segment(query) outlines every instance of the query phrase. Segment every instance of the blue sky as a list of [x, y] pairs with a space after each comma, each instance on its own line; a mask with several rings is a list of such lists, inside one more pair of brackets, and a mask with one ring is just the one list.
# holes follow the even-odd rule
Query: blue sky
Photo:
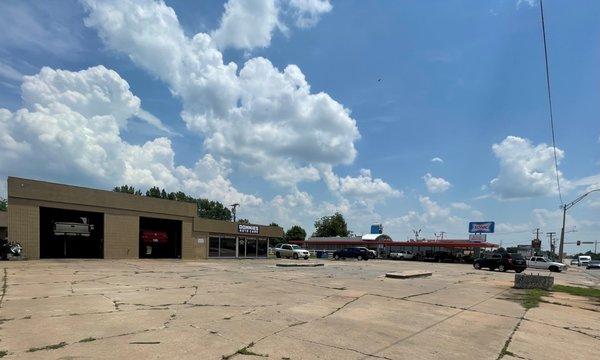
[[[419, 227], [428, 238], [444, 230], [453, 238], [464, 238], [469, 220], [495, 220], [498, 232], [489, 239], [507, 245], [530, 242], [533, 229], [540, 227], [542, 232], [559, 231], [560, 215], [552, 154], [538, 1], [391, 1], [387, 2], [300, 0], [134, 2], [89, 0], [45, 2], [4, 1], [0, 5], [0, 20], [9, 26], [0, 36], [0, 109], [0, 131], [5, 134], [0, 149], [0, 177], [20, 176], [105, 188], [124, 183], [145, 188], [156, 185], [222, 201], [241, 203], [240, 215], [256, 222], [278, 222], [286, 228], [297, 223], [310, 230], [317, 217], [341, 210], [356, 233], [367, 232], [371, 222], [382, 222], [386, 233], [401, 241]], [[600, 184], [600, 45], [600, 3], [593, 1], [545, 1], [545, 8], [558, 152], [565, 201]], [[570, 213], [568, 240], [594, 240], [600, 235], [600, 195], [591, 196]]]

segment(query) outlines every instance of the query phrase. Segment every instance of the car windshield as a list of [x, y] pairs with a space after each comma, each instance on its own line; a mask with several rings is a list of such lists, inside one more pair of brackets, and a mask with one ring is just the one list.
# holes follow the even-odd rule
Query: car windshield
[[295, 249], [300, 249], [302, 248], [298, 245], [291, 245], [292, 249], [297, 250]]

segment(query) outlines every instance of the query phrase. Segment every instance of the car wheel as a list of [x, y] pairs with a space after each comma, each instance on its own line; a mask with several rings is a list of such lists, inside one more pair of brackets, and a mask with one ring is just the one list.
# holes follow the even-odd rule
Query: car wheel
[[499, 264], [498, 270], [501, 272], [506, 272], [506, 270], [505, 266], [501, 264], [500, 266]]
[[363, 259], [362, 255], [360, 255], [356, 258], [360, 261], [364, 260]]
[[296, 253], [294, 253], [293, 256], [294, 259], [298, 259], [298, 254]]
[[549, 269], [552, 272], [560, 272], [559, 268], [555, 266], [550, 266]]
[[481, 265], [478, 263], [474, 263], [473, 266], [475, 269], [479, 270], [481, 269]]
[[339, 255], [335, 254], [337, 255], [334, 255], [334, 259], [337, 260], [341, 259], [340, 258]]
[[307, 260], [310, 258], [307, 256], [305, 256], [304, 259]]
[[520, 269], [519, 270], [515, 270], [516, 273], [520, 273], [524, 271]]
[[278, 252], [276, 252], [276, 258], [281, 258], [281, 254]]

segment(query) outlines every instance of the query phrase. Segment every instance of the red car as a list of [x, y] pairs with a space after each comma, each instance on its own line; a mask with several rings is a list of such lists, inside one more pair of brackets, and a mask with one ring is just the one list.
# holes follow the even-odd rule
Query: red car
[[142, 230], [140, 236], [142, 241], [144, 245], [161, 244], [167, 244], [168, 242], [168, 237], [167, 233], [162, 231]]

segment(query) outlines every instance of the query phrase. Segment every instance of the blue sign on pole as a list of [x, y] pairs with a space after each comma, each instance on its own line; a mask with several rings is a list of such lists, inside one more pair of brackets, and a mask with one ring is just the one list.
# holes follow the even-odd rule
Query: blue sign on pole
[[380, 224], [373, 224], [375, 225], [371, 225], [371, 234], [382, 234], [383, 228], [384, 227]]
[[469, 233], [494, 233], [495, 225], [496, 224], [492, 221], [487, 221], [489, 222], [470, 222], [469, 225]]

